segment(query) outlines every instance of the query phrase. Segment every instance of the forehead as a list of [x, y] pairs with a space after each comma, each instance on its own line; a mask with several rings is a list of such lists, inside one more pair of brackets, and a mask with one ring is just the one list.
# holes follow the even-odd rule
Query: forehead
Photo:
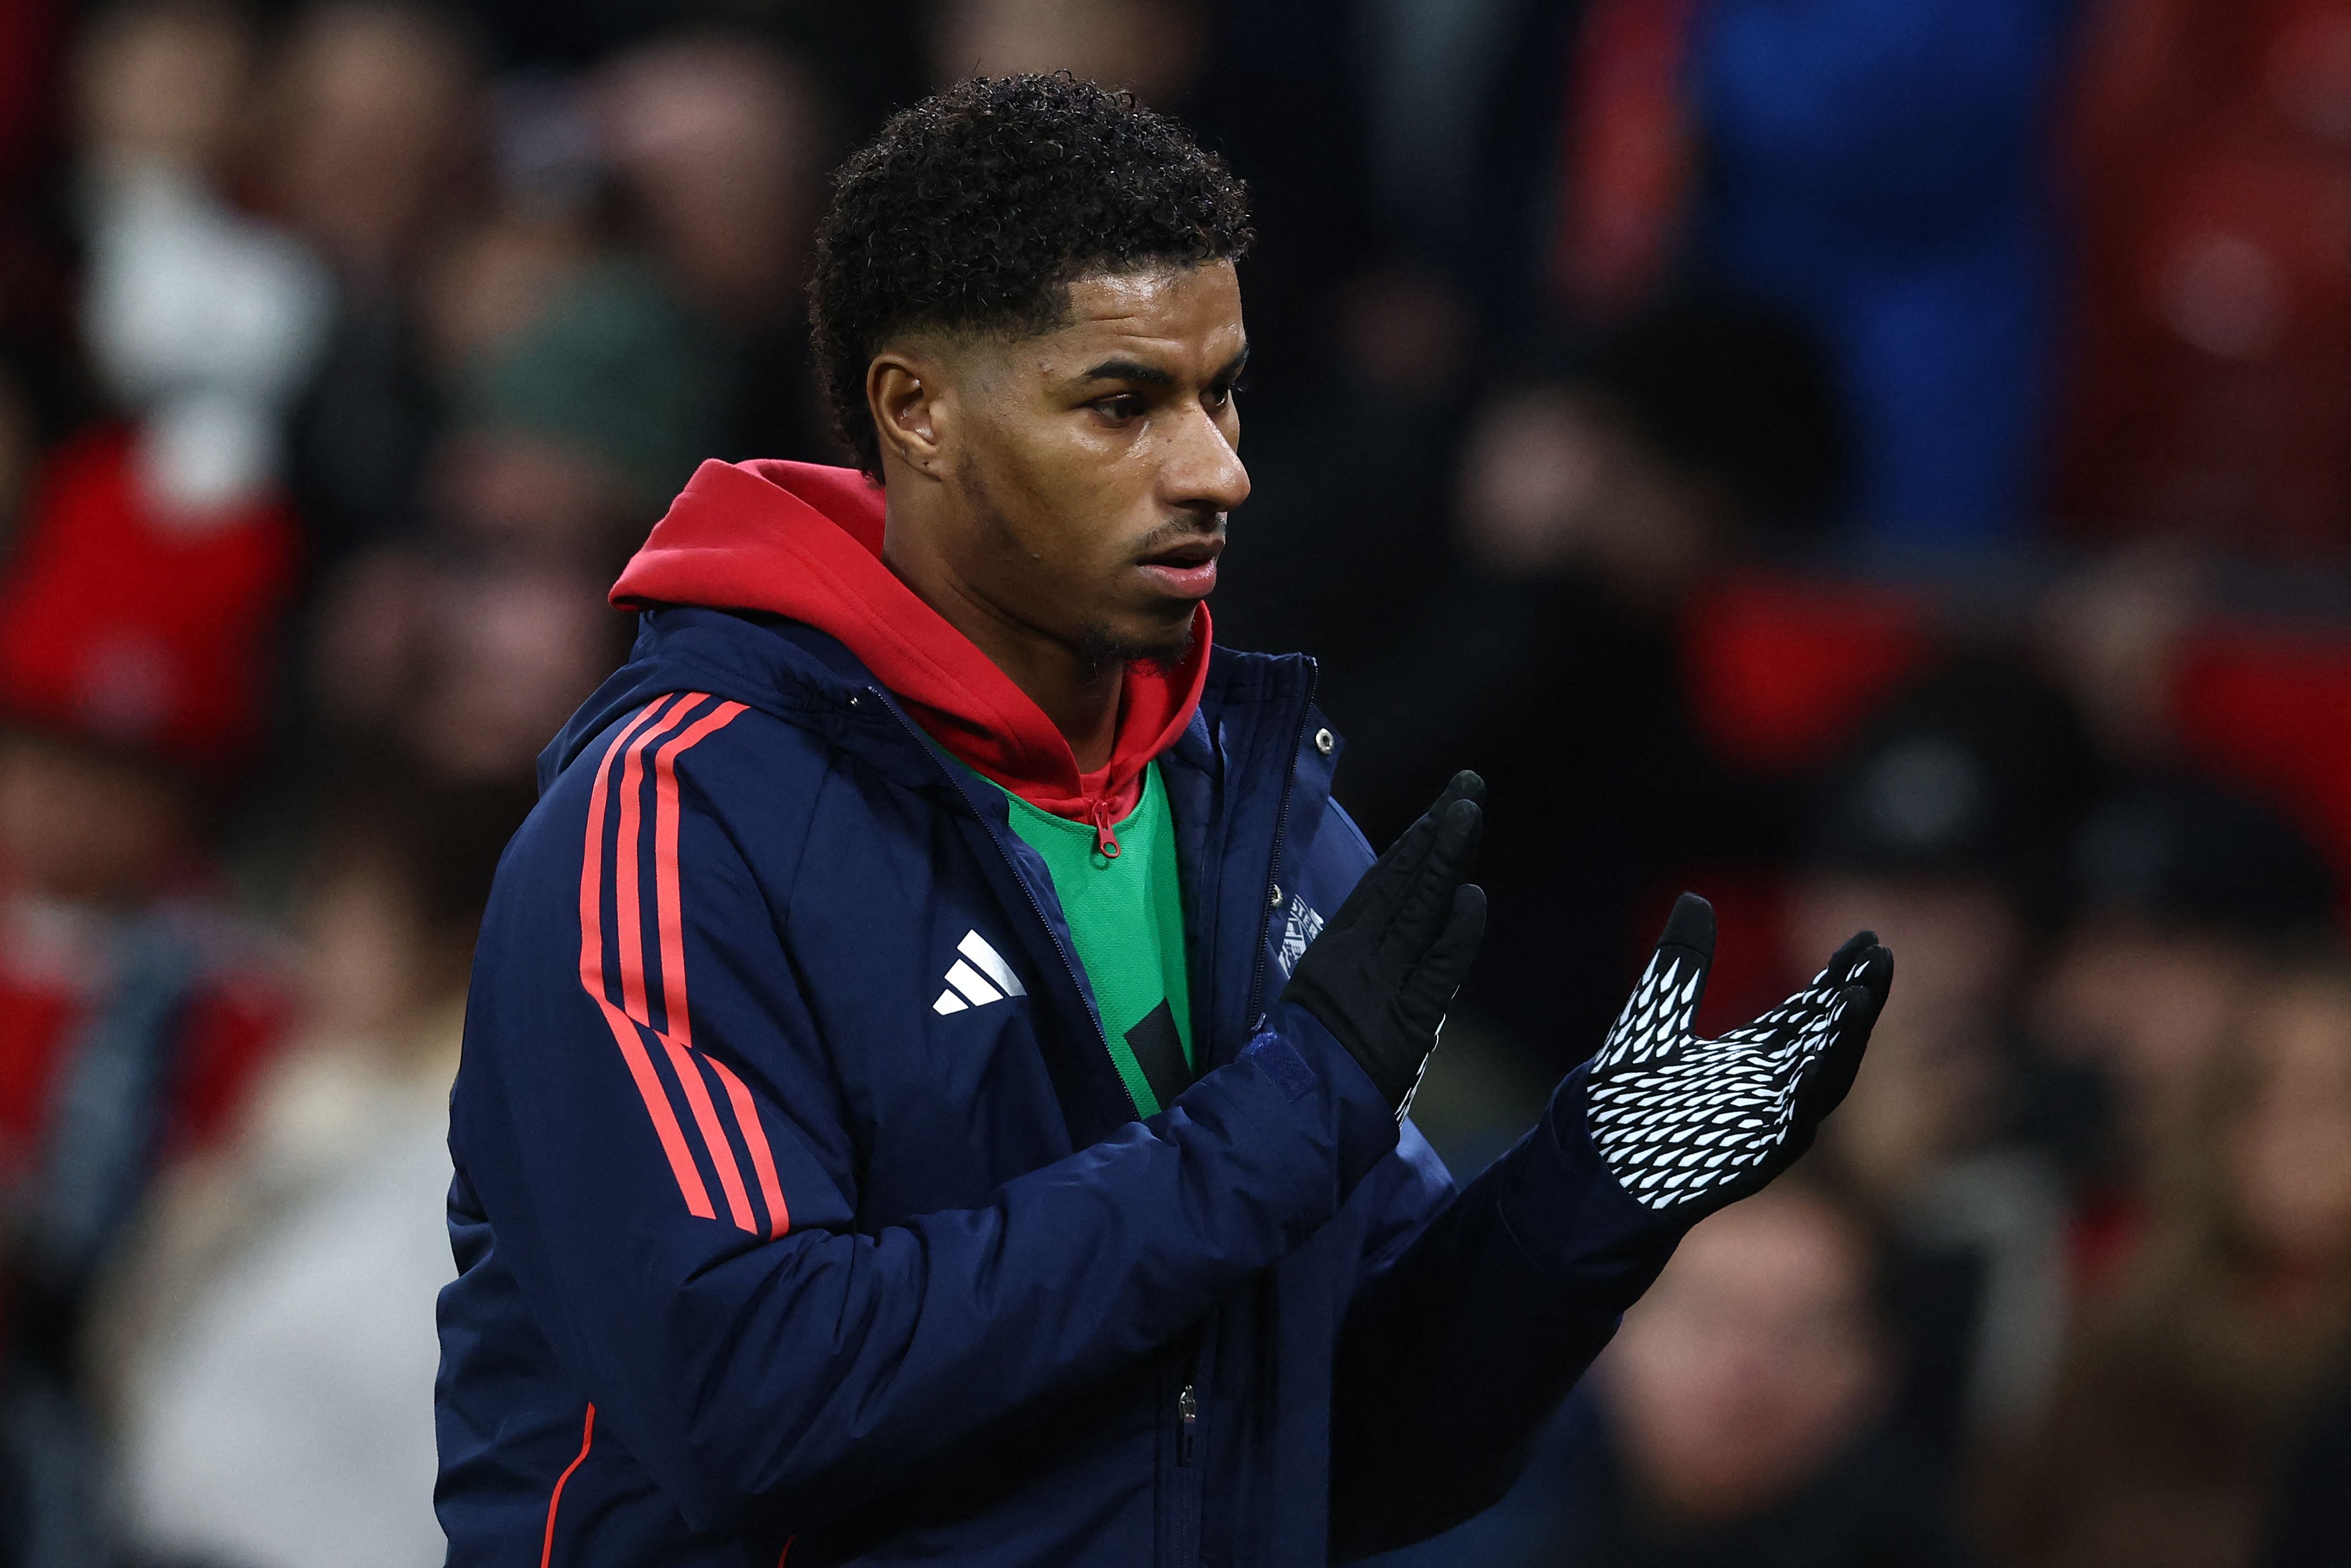
[[1084, 275], [1068, 285], [1068, 307], [1063, 321], [1031, 343], [1061, 370], [1060, 361], [1110, 350], [1132, 355], [1147, 354], [1155, 360], [1196, 361], [1219, 369], [1246, 345], [1237, 271], [1230, 261], [1213, 261], [1191, 267], [1158, 267], [1123, 272]]

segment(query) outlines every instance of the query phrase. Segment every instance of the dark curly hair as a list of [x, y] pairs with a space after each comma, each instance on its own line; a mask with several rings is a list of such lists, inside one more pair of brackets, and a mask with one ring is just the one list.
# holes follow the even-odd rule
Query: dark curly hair
[[870, 361], [892, 335], [910, 328], [1038, 333], [1058, 325], [1067, 307], [1067, 284], [1091, 272], [1238, 258], [1251, 243], [1245, 185], [1176, 122], [1138, 104], [1133, 97], [1061, 74], [968, 79], [901, 111], [837, 172], [831, 204], [818, 231], [810, 288], [813, 347], [835, 430], [870, 476], [880, 477], [879, 439], [865, 402], [864, 382]]

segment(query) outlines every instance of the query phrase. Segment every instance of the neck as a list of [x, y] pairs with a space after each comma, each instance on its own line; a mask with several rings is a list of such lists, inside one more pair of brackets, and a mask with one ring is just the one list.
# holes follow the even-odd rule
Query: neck
[[1092, 773], [1108, 765], [1114, 746], [1125, 670], [1122, 662], [1102, 664], [1010, 616], [965, 583], [935, 557], [891, 549], [898, 538], [893, 530], [883, 554], [884, 562], [914, 592], [973, 644], [1039, 706], [1069, 743], [1080, 773]]
[[1092, 773], [1108, 765], [1114, 747], [1125, 666], [1117, 661], [1102, 665], [958, 594], [944, 602], [925, 592], [922, 596], [1043, 711], [1070, 744], [1080, 773]]

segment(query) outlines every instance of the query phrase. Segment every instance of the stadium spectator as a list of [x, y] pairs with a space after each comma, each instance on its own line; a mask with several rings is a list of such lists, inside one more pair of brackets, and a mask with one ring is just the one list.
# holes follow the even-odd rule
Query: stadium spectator
[[1679, 273], [1749, 292], [1798, 314], [1827, 345], [1855, 435], [1855, 474], [1849, 519], [1865, 536], [1915, 549], [1962, 549], [2025, 532], [2041, 486], [2043, 428], [2050, 401], [2054, 247], [2047, 198], [2048, 132], [2070, 8], [2053, 0], [1951, 0], [1887, 8], [1870, 0], [1820, 0], [1795, 5], [1745, 0], [1618, 0], [1589, 8], [1551, 255], [1554, 286], [1572, 309], [1617, 315]]
[[1996, 1541], [2019, 1568], [2215, 1568], [2251, 1561], [2268, 1510], [2269, 1490], [2288, 1447], [2344, 1374], [2351, 1343], [2351, 978], [2338, 956], [2272, 967], [2250, 991], [2206, 1077], [2193, 1115], [2165, 1146], [2146, 1239], [2111, 1301], [2085, 1310], [2071, 1333], [2057, 1396], [2042, 1428], [1995, 1470], [1989, 1495]]
[[1791, 1180], [1695, 1228], [1649, 1295], [1632, 1311], [1595, 1375], [1596, 1390], [1575, 1400], [1541, 1441], [1520, 1487], [1489, 1514], [1437, 1540], [1378, 1560], [1383, 1568], [1936, 1568], [1966, 1561], [1936, 1467], [1886, 1424], [1900, 1367], [1877, 1301], [1879, 1258], [1867, 1225], [1821, 1189]]
[[76, 1565], [104, 1561], [107, 1469], [82, 1342], [94, 1298], [143, 1208], [152, 1174], [220, 1137], [286, 1023], [290, 1005], [274, 948], [231, 913], [211, 852], [219, 810], [253, 767], [266, 728], [275, 627], [292, 585], [294, 529], [281, 509], [264, 501], [190, 515], [152, 492], [127, 431], [106, 426], [78, 436], [45, 464], [1, 591], [10, 611], [0, 625], [0, 1181], [7, 1218], [0, 1248], [0, 1539], [24, 1562]]
[[436, 1364], [434, 1298], [455, 1273], [439, 1210], [452, 1175], [444, 1141], [474, 935], [499, 851], [532, 800], [525, 785], [448, 785], [376, 757], [354, 770], [316, 847], [300, 906], [310, 994], [303, 1034], [262, 1082], [235, 1142], [176, 1182], [124, 1291], [144, 1321], [126, 1325], [125, 1485], [141, 1545], [162, 1558], [271, 1567], [423, 1568], [446, 1550], [430, 1505], [435, 1458], [428, 1388]]
[[1437, 756], [1470, 758], [1495, 793], [1532, 806], [1493, 823], [1483, 873], [1497, 915], [1486, 964], [1471, 977], [1462, 1008], [1500, 1028], [1547, 1076], [1609, 1019], [1635, 952], [1630, 910], [1694, 862], [1774, 854], [1787, 836], [1782, 801], [1710, 755], [1691, 722], [1677, 646], [1693, 591], [1772, 536], [1813, 521], [1836, 486], [1839, 445], [1824, 374], [1800, 330], [1729, 302], [1694, 298], [1672, 301], [1606, 341], [1584, 366], [1493, 397], [1474, 421], [1458, 472], [1452, 577], [1431, 583], [1426, 555], [1362, 564], [1338, 546], [1335, 517], [1317, 573], [1353, 582], [1325, 613], [1348, 614], [1365, 602], [1408, 605], [1403, 627], [1372, 620], [1378, 657], [1354, 680], [1334, 668], [1321, 699], [1353, 738], [1340, 788], [1375, 839], [1400, 827]]
[[388, 753], [398, 769], [444, 782], [528, 784], [548, 732], [618, 661], [626, 625], [602, 604], [590, 578], [522, 565], [403, 552], [383, 552], [356, 564], [324, 603], [308, 673], [322, 738], [338, 753]]
[[134, 0], [96, 16], [80, 43], [78, 63], [78, 127], [89, 254], [81, 326], [107, 392], [138, 416], [132, 453], [143, 491], [165, 508], [192, 519], [269, 499], [280, 486], [284, 412], [317, 361], [332, 307], [332, 283], [314, 257], [293, 238], [235, 210], [222, 195], [252, 78], [251, 43], [233, 11], [200, 0]]
[[973, 75], [996, 76], [1067, 69], [1079, 78], [1133, 90], [1143, 102], [1163, 109], [1174, 108], [1188, 88], [1204, 51], [1207, 20], [1196, 0], [968, 0], [940, 10], [931, 41], [937, 79], [949, 83]]
[[1822, 1196], [1798, 1187], [1719, 1216], [1691, 1234], [1650, 1299], [1631, 1313], [1604, 1365], [1601, 1397], [1610, 1436], [1605, 1451], [1587, 1451], [1561, 1563], [1672, 1564], [1902, 1565], [1908, 1568], [1953, 1563], [1961, 1558], [1932, 1467], [1882, 1427], [1895, 1367], [1875, 1299], [1876, 1266], [1867, 1230]]
[[1787, 950], [1792, 953], [1859, 907], [1918, 952], [1848, 1103], [1855, 1113], [1826, 1141], [1824, 1155], [1884, 1215], [1893, 1252], [1887, 1283], [1907, 1353], [1902, 1416], [1920, 1440], [1954, 1453], [1978, 1434], [2032, 1419], [2046, 1392], [2063, 1301], [2064, 1169], [2045, 1146], [2028, 1090], [2019, 999], [2064, 889], [2062, 854], [2101, 777], [2076, 710], [2018, 663], [1988, 655], [1961, 655], [1919, 678], [1888, 702], [1823, 784], [1786, 909]]
[[464, 365], [452, 431], [434, 461], [433, 502], [442, 524], [478, 549], [540, 566], [604, 577], [639, 543], [700, 455], [715, 449], [726, 415], [725, 371], [710, 330], [644, 265], [624, 256], [589, 256], [556, 269], [537, 306], [505, 337], [475, 350]]
[[[1566, 1053], [1610, 1017], [1676, 875], [1717, 892], [1729, 956], [1876, 926], [1904, 952], [1905, 985], [1816, 1168], [1870, 1213], [1886, 1301], [1859, 1424], [1951, 1479], [1987, 1444], [2085, 1498], [2077, 1540], [2043, 1490], [2001, 1494], [2021, 1568], [2095, 1561], [2123, 1518], [2265, 1568], [2343, 1557], [2351, 1372], [2277, 1303], [2327, 1295], [2325, 1251], [2196, 1215], [2307, 1208], [2323, 1160], [2248, 1198], [2213, 1138], [2215, 1082], [2302, 1082], [2270, 977], [2342, 940], [2339, 898], [2302, 831], [2332, 833], [2351, 525], [2351, 13], [2342, 0], [983, 0], [550, 6], [535, 0], [14, 0], [0, 12], [0, 1563], [99, 1552], [96, 1410], [126, 1410], [148, 1546], [244, 1568], [402, 1552], [402, 1428], [403, 1324], [438, 1269], [439, 1103], [475, 875], [559, 720], [618, 661], [629, 629], [603, 592], [698, 457], [837, 457], [810, 400], [803, 287], [819, 172], [938, 78], [1030, 62], [1125, 82], [1195, 123], [1256, 193], [1243, 427], [1252, 485], [1214, 605], [1219, 642], [1320, 654], [1319, 700], [1348, 743], [1334, 787], [1381, 843], [1441, 785], [1426, 758], [1468, 759], [1491, 779], [1489, 954], [1456, 1006], [1414, 1119], [1465, 1178], [1524, 1126]], [[1619, 1385], [1551, 1432], [1513, 1502], [1420, 1560], [1475, 1564], [1843, 1549], [1830, 1482], [1924, 1497], [1907, 1458], [1880, 1473], [1835, 1457], [1763, 1524], [1704, 1529], [1657, 1509]], [[1868, 722], [1730, 767], [1689, 617], [1784, 585], [1792, 612], [1892, 603], [1900, 635], [1845, 664], [1834, 626], [1736, 654], [1757, 714], [1871, 710], [1895, 664], [1987, 643], [2050, 674], [2125, 782], [2072, 828], [2100, 768], [2016, 671], [1938, 677]], [[286, 1545], [302, 1490], [348, 1493], [346, 1539]], [[1893, 561], [1806, 528], [1838, 518], [1952, 554]], [[1790, 777], [1851, 744], [1808, 841]], [[1782, 995], [1782, 974], [1717, 969], [1709, 1014]], [[2078, 37], [2071, 138], [2042, 123]], [[2299, 830], [2193, 768], [2298, 801]], [[1795, 1250], [1851, 1225], [1779, 1216]], [[301, 678], [274, 674], [289, 601]], [[180, 1073], [97, 1089], [121, 1061]]]
[[2041, 598], [2037, 637], [2043, 666], [2080, 706], [2101, 751], [2121, 768], [2150, 774], [2179, 767], [2181, 740], [2175, 700], [2186, 639], [2212, 612], [2212, 562], [2181, 544], [2155, 542], [2106, 552], [2073, 564]]
[[339, 278], [339, 312], [323, 361], [293, 418], [290, 477], [321, 571], [355, 549], [411, 534], [420, 527], [425, 465], [444, 410], [418, 316], [416, 296], [440, 253], [485, 200], [481, 64], [470, 41], [440, 9], [392, 0], [330, 0], [301, 13], [270, 66], [255, 180], [270, 208], [323, 253]]
[[1386, 243], [1414, 268], [1433, 272], [1469, 308], [1479, 340], [1507, 344], [1541, 291], [1535, 236], [1553, 193], [1562, 106], [1574, 110], [1582, 99], [1562, 87], [1562, 68], [1586, 8], [1543, 0], [1504, 0], [1466, 6], [1447, 0], [1387, 0], [1358, 8], [1353, 20], [1353, 94], [1363, 123], [1367, 199]]
[[2082, 1188], [2074, 1226], [2074, 1264], [2078, 1282], [2095, 1291], [2127, 1258], [2146, 1219], [2149, 1181], [2165, 1152], [2193, 1134], [2197, 1103], [2243, 1008], [2277, 953], [2324, 945], [2335, 930], [2335, 887], [2324, 860], [2303, 834], [2263, 804], [2192, 775], [2151, 776], [2102, 804], [2085, 827], [2073, 852], [2076, 912], [2032, 1003], [2037, 1040], [2044, 1056], [2090, 1091], [2070, 1150]]
[[837, 454], [819, 410], [806, 319], [804, 264], [818, 204], [825, 110], [806, 64], [749, 37], [712, 33], [681, 35], [653, 41], [614, 58], [601, 72], [594, 92], [606, 152], [625, 195], [641, 213], [658, 261], [721, 329], [730, 387], [728, 425], [707, 454], [733, 460], [755, 456], [829, 460]]

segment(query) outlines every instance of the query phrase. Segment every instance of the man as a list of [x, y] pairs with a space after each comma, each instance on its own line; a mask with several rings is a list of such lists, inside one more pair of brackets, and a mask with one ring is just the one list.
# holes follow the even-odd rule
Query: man
[[1483, 787], [1466, 774], [1378, 862], [1328, 794], [1338, 744], [1311, 707], [1309, 662], [1211, 652], [1207, 610], [1227, 514], [1247, 497], [1233, 388], [1247, 355], [1234, 264], [1249, 240], [1241, 186], [1169, 121], [1067, 77], [968, 82], [900, 115], [842, 171], [811, 291], [819, 363], [864, 475], [786, 464], [705, 465], [614, 590], [646, 614], [636, 653], [548, 752], [543, 801], [507, 854], [486, 919], [452, 1127], [456, 1281], [444, 1296], [440, 1508], [455, 1563], [1271, 1563], [1343, 1559], [1430, 1534], [1500, 1495], [1535, 1431], [1691, 1222], [1783, 1167], [1850, 1081], [1891, 961], [1859, 937], [1811, 990], [1724, 1043], [1689, 1038], [1712, 918], [1689, 900], [1602, 1057], [1568, 1077], [1545, 1124], [1460, 1195], [1401, 1115], [1483, 925], [1483, 894], [1463, 884]]
[[262, 762], [274, 672], [269, 647], [295, 582], [297, 525], [283, 505], [266, 497], [193, 514], [141, 459], [142, 428], [110, 423], [78, 432], [44, 460], [0, 591], [0, 1561], [67, 1564], [108, 1559], [113, 1510], [97, 1350], [140, 1316], [140, 1302], [116, 1290], [167, 1179], [234, 1145], [256, 1078], [277, 1054], [296, 1004], [279, 952], [229, 911], [212, 830]]
[[1874, 1241], [1851, 1209], [1796, 1178], [1698, 1226], [1627, 1322], [1600, 1375], [1599, 1430], [1577, 1447], [1553, 1482], [1564, 1495], [1544, 1561], [1616, 1565], [1872, 1565], [1917, 1568], [1963, 1562], [1935, 1464], [1889, 1427], [1887, 1406], [1898, 1354], [1880, 1317]]

